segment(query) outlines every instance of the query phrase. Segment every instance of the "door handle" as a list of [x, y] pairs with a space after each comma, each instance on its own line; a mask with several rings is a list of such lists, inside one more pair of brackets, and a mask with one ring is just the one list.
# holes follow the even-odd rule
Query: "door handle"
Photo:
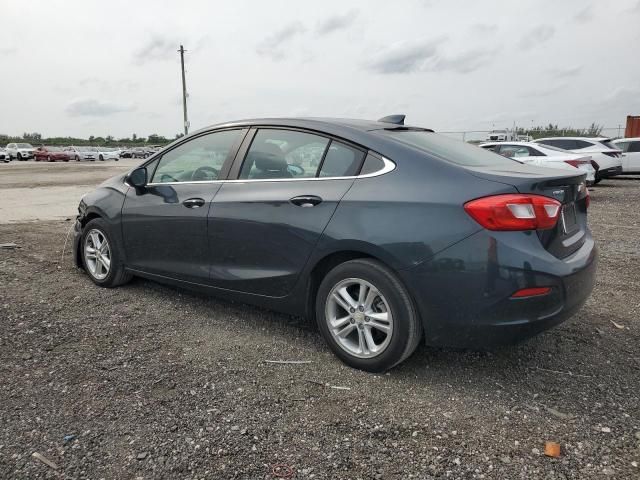
[[205, 202], [204, 199], [200, 198], [192, 198], [185, 200], [182, 202], [185, 207], [190, 208], [198, 208], [203, 206]]
[[304, 207], [313, 207], [317, 205], [323, 201], [321, 197], [316, 196], [312, 195], [304, 195], [300, 196], [294, 197], [290, 199], [291, 203], [297, 206]]

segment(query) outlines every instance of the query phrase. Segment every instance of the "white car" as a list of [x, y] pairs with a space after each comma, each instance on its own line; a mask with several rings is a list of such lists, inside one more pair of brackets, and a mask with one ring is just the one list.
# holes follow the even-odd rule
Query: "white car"
[[640, 137], [636, 137], [634, 138], [624, 138], [612, 141], [613, 144], [622, 151], [622, 169], [624, 173], [640, 174]]
[[35, 150], [33, 146], [27, 143], [9, 143], [6, 147], [6, 151], [9, 155], [11, 159], [15, 158], [18, 160], [26, 160], [35, 158]]
[[510, 141], [515, 140], [511, 131], [505, 130], [492, 130], [487, 136], [486, 141]]
[[113, 160], [118, 161], [120, 157], [120, 151], [116, 149], [107, 147], [96, 147], [99, 161], [109, 160]]
[[0, 161], [2, 161], [6, 163], [8, 163], [12, 160], [11, 159], [8, 153], [4, 148], [0, 147]]
[[587, 155], [578, 154], [554, 147], [528, 142], [491, 142], [478, 145], [482, 148], [490, 150], [523, 163], [550, 168], [571, 169], [578, 169], [586, 172], [586, 180], [588, 185], [592, 185], [595, 181], [595, 175], [596, 171], [591, 163], [592, 161], [591, 157]]
[[590, 155], [592, 159], [597, 165], [596, 182], [597, 183], [604, 178], [608, 178], [622, 173], [622, 163], [621, 150], [611, 143], [611, 139], [604, 137], [551, 137], [533, 140], [533, 142], [556, 147], [577, 153]]
[[70, 157], [73, 160], [79, 161], [84, 160], [95, 161], [98, 157], [97, 153], [97, 149], [95, 147], [77, 146], [70, 146], [63, 149]]

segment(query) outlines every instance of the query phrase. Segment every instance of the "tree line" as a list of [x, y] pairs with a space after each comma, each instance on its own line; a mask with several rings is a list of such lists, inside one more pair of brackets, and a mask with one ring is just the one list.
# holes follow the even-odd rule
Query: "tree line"
[[527, 129], [519, 126], [516, 130], [518, 135], [529, 135], [535, 139], [537, 138], [566, 136], [567, 137], [597, 137], [601, 135], [604, 126], [594, 123], [586, 128], [560, 127], [556, 124], [549, 123], [547, 126], [538, 126]]
[[178, 132], [172, 140], [157, 134], [152, 134], [147, 137], [139, 137], [134, 133], [131, 137], [119, 138], [110, 135], [104, 136], [89, 136], [88, 138], [66, 137], [44, 137], [38, 132], [26, 132], [21, 136], [13, 136], [0, 134], [0, 145], [17, 142], [25, 143], [29, 143], [35, 146], [43, 145], [54, 146], [66, 146], [70, 145], [83, 146], [138, 146], [165, 145], [178, 138], [182, 137], [184, 134]]

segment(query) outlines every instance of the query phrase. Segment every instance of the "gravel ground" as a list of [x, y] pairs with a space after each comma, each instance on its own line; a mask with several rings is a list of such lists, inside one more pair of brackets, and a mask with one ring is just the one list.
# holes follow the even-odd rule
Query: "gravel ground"
[[[484, 353], [419, 348], [411, 360], [382, 376], [348, 369], [329, 353], [317, 331], [300, 320], [251, 307], [196, 295], [140, 280], [114, 290], [98, 289], [60, 253], [70, 222], [57, 221], [0, 225], [0, 242], [15, 242], [22, 248], [0, 251], [0, 420], [0, 478], [165, 478], [169, 479], [234, 478], [428, 478], [575, 479], [640, 477], [640, 294], [640, 179], [608, 180], [593, 190], [590, 221], [601, 251], [596, 290], [587, 304], [572, 320], [521, 345]], [[560, 443], [562, 450], [559, 459], [543, 455], [546, 440]], [[271, 364], [265, 360], [307, 360], [307, 364]], [[31, 455], [36, 451], [55, 464], [56, 470]]]

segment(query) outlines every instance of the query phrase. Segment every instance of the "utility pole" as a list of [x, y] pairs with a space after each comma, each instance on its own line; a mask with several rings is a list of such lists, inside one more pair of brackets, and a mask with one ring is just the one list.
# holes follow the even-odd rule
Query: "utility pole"
[[185, 135], [188, 135], [188, 131], [189, 125], [187, 111], [187, 97], [186, 84], [184, 62], [184, 53], [187, 51], [183, 49], [183, 45], [180, 45], [180, 49], [177, 51], [180, 53], [181, 63], [182, 82], [183, 98], [183, 103], [184, 125], [184, 131]]

